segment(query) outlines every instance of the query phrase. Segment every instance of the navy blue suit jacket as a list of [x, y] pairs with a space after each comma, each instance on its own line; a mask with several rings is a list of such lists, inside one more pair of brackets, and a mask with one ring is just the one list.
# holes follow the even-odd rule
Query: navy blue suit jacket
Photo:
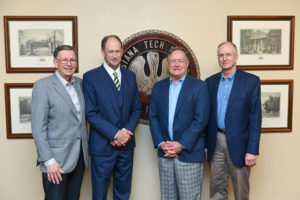
[[[120, 68], [122, 76], [121, 81], [121, 90], [123, 90], [123, 105], [122, 110], [118, 110], [117, 100], [114, 93], [117, 91], [112, 79], [103, 66], [101, 66], [84, 74], [83, 79], [83, 91], [85, 99], [87, 120], [90, 124], [90, 137], [89, 141], [90, 153], [92, 155], [110, 155], [114, 148], [110, 145], [110, 141], [114, 140], [115, 135], [120, 129], [125, 128], [133, 133], [138, 123], [141, 112], [141, 102], [139, 97], [135, 74], [127, 69]], [[133, 149], [135, 146], [135, 140], [133, 136], [128, 142], [125, 147], [121, 148], [124, 150]]]
[[[232, 161], [237, 167], [245, 166], [245, 154], [248, 153], [258, 155], [259, 153], [259, 145], [261, 126], [261, 101], [260, 82], [259, 77], [243, 71], [237, 70], [235, 76], [234, 81], [228, 103], [225, 118], [226, 139], [229, 153]], [[206, 79], [210, 95], [211, 114], [207, 132], [208, 132], [208, 139], [207, 143], [208, 153], [208, 161], [212, 159], [216, 147], [217, 123], [217, 98], [218, 88], [221, 76], [221, 72], [214, 75]]]
[[[184, 147], [183, 151], [179, 153], [178, 159], [183, 162], [201, 162], [205, 159], [204, 146], [205, 139], [204, 130], [207, 124], [209, 117], [209, 98], [207, 86], [203, 81], [191, 77], [187, 75], [183, 83], [178, 99], [175, 111], [173, 127], [173, 141], [177, 141]], [[168, 132], [169, 99], [170, 78], [167, 78], [156, 83], [152, 91], [149, 115], [151, 132], [155, 148], [158, 148], [159, 144], [165, 141], [171, 141]], [[159, 147], [158, 154], [160, 157], [164, 157], [164, 153]]]

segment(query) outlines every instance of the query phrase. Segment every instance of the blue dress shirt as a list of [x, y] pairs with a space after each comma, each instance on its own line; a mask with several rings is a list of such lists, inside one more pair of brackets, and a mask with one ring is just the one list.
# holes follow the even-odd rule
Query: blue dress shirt
[[175, 84], [171, 78], [170, 79], [169, 96], [169, 113], [168, 128], [168, 132], [171, 139], [172, 141], [173, 139], [173, 124], [176, 107], [177, 102], [182, 85], [185, 79], [186, 75]]
[[227, 109], [227, 107], [231, 91], [234, 80], [234, 77], [236, 73], [236, 70], [230, 77], [226, 78], [224, 76], [223, 71], [221, 74], [221, 78], [219, 84], [217, 98], [217, 106], [218, 104], [217, 111], [217, 118], [218, 128], [225, 129], [225, 117]]

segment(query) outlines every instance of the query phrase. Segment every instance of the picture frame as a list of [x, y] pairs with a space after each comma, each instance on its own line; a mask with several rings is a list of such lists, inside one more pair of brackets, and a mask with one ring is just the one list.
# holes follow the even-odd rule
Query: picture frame
[[293, 80], [261, 80], [261, 96], [262, 118], [262, 126], [261, 133], [278, 132], [292, 132], [292, 122], [293, 100], [293, 87], [294, 83]]
[[238, 50], [239, 58], [237, 62], [237, 67], [242, 70], [292, 70], [294, 66], [294, 43], [295, 21], [295, 16], [227, 16], [227, 40], [236, 44]]
[[33, 83], [4, 83], [5, 93], [5, 101], [6, 115], [6, 119], [7, 139], [15, 139], [32, 138], [31, 124], [30, 119], [31, 121], [31, 99], [32, 93]]
[[77, 16], [4, 16], [4, 31], [5, 41], [6, 73], [37, 73], [52, 72], [56, 70], [53, 64], [53, 53], [56, 47], [63, 44], [73, 46], [78, 51], [78, 39], [77, 20]]

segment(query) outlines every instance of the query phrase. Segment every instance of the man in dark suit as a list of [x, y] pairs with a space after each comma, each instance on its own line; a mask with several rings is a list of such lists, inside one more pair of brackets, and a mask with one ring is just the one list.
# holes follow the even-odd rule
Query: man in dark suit
[[90, 146], [92, 177], [93, 200], [105, 200], [107, 197], [107, 192], [110, 176], [112, 173], [114, 186], [113, 193], [113, 198], [120, 200], [128, 200], [130, 196], [134, 148], [135, 146], [134, 131], [139, 121], [141, 110], [141, 102], [138, 94], [138, 90], [134, 73], [126, 69], [120, 67], [120, 63], [123, 51], [121, 41], [118, 36], [112, 35], [102, 38], [101, 51], [105, 61], [103, 65], [84, 74], [83, 79], [83, 89], [86, 105], [86, 112], [87, 118], [90, 124], [90, 138], [89, 142]]
[[57, 69], [53, 75], [39, 80], [34, 84], [32, 98], [32, 117], [31, 121], [32, 127], [32, 132], [38, 153], [38, 163], [41, 167], [45, 197], [46, 200], [78, 200], [80, 195], [80, 188], [82, 181], [84, 170], [84, 166], [88, 164], [88, 139], [86, 125], [84, 99], [82, 92], [82, 80], [73, 76], [77, 68], [77, 55], [75, 49], [70, 46], [64, 45], [56, 48], [54, 52], [54, 65]]
[[203, 81], [190, 77], [187, 73], [189, 62], [188, 55], [182, 47], [176, 47], [171, 49], [167, 59], [168, 67], [170, 74], [170, 78], [162, 80], [156, 83], [152, 92], [149, 114], [150, 124], [154, 147], [158, 148], [161, 198], [163, 200], [175, 200], [179, 198], [182, 200], [200, 200], [201, 196], [201, 192], [203, 169], [203, 161], [205, 160], [204, 141], [205, 141], [204, 130], [207, 124], [209, 117], [209, 98], [207, 86]]
[[218, 47], [218, 59], [222, 72], [216, 74], [206, 79], [208, 85], [210, 96], [211, 114], [208, 129], [208, 141], [207, 145], [208, 149], [208, 159], [211, 163], [211, 173], [210, 194], [211, 200], [228, 199], [228, 180], [230, 174], [231, 176], [234, 188], [235, 200], [249, 199], [249, 183], [250, 167], [256, 165], [256, 156], [259, 152], [259, 145], [261, 126], [261, 115], [260, 82], [259, 77], [237, 69], [236, 64], [238, 58], [236, 45], [230, 42], [223, 42]]

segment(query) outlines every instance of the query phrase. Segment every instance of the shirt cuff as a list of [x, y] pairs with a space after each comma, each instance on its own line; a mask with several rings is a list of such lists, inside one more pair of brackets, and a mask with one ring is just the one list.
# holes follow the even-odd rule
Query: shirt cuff
[[[116, 139], [118, 134], [120, 130], [119, 130], [115, 135], [114, 139]], [[124, 128], [120, 129], [122, 130], [126, 129]]]
[[164, 141], [162, 142], [159, 144], [158, 143], [158, 148], [161, 149], [161, 147], [160, 146], [164, 143], [166, 142]]
[[115, 135], [114, 139], [116, 139], [118, 134], [120, 130], [119, 130]]
[[56, 162], [55, 158], [52, 158], [50, 159], [45, 162], [44, 161], [44, 166], [47, 167], [48, 167]]

